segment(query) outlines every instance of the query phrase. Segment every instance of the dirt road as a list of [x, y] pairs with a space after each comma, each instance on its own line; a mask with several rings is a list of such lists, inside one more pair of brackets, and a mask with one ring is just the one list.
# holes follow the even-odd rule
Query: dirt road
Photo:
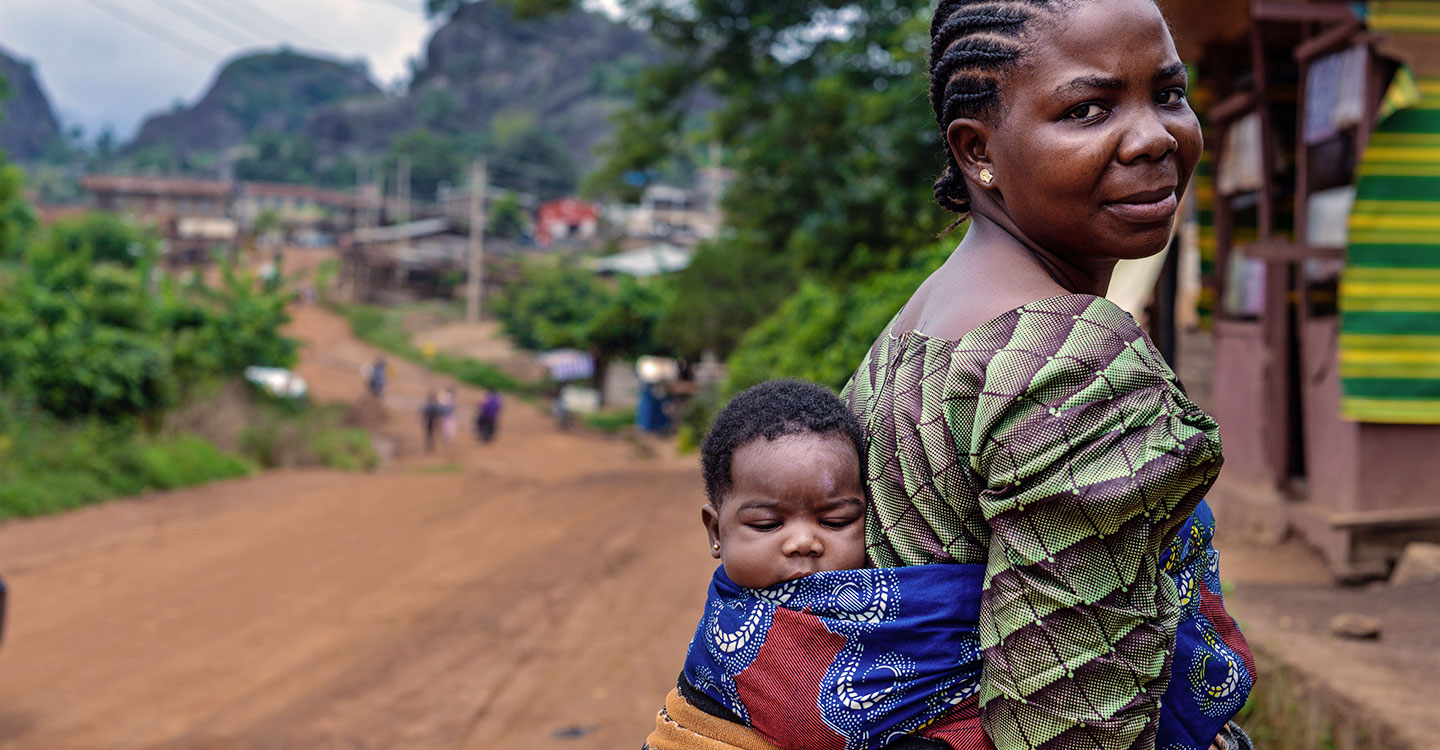
[[[652, 725], [654, 712], [677, 674], [712, 567], [698, 519], [703, 496], [694, 459], [618, 439], [558, 432], [538, 409], [508, 403], [497, 443], [479, 447], [466, 435], [435, 457], [407, 457], [418, 444], [418, 407], [425, 391], [447, 381], [393, 360], [387, 431], [401, 437], [401, 456], [378, 473], [285, 472], [103, 505], [78, 512], [0, 526], [0, 569], [10, 586], [10, 623], [0, 650], [0, 748], [636, 748]], [[290, 332], [306, 342], [300, 369], [320, 399], [352, 401], [362, 395], [360, 369], [376, 352], [352, 339], [341, 320], [317, 308], [301, 308]], [[470, 414], [480, 394], [461, 389], [462, 416]]]

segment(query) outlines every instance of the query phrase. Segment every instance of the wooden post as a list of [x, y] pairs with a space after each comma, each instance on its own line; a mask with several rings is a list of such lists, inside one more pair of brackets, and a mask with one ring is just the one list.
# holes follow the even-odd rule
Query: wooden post
[[395, 223], [400, 224], [409, 222], [411, 217], [410, 184], [410, 158], [401, 156], [397, 168], [396, 196], [398, 205]]
[[472, 322], [478, 321], [482, 310], [484, 273], [483, 250], [483, 234], [485, 227], [485, 216], [484, 203], [487, 178], [487, 166], [484, 158], [478, 158], [473, 162], [470, 176], [469, 241], [467, 251], [467, 293], [466, 320]]

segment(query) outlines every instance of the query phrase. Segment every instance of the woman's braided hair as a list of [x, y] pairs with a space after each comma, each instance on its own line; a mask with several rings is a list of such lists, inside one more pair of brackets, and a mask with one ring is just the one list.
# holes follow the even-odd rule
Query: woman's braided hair
[[951, 122], [960, 118], [979, 118], [991, 115], [999, 108], [999, 76], [1016, 64], [1024, 49], [1024, 25], [1040, 10], [1049, 9], [1052, 0], [940, 0], [931, 24], [930, 80], [930, 98], [941, 132], [942, 143], [946, 143], [947, 167], [934, 186], [935, 196], [941, 206], [964, 216], [970, 212], [970, 197], [959, 166], [946, 141], [946, 133]]

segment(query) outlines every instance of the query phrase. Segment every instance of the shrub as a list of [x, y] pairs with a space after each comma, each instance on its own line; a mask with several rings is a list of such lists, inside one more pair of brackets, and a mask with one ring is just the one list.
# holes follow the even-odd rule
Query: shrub
[[795, 377], [817, 382], [838, 390], [842, 388], [883, 329], [927, 276], [942, 263], [954, 245], [949, 241], [930, 248], [903, 270], [876, 274], [856, 285], [831, 285], [808, 280], [771, 315], [749, 331], [727, 362], [728, 373], [722, 394], [727, 397], [763, 380], [781, 377]]
[[369, 433], [359, 428], [333, 428], [315, 434], [311, 440], [311, 447], [322, 466], [345, 471], [364, 471], [376, 468], [379, 463], [379, 457], [375, 450]]
[[7, 404], [0, 406], [0, 519], [40, 515], [68, 510], [112, 498], [132, 495], [151, 489], [173, 489], [251, 473], [252, 465], [215, 447], [212, 443], [194, 436], [155, 438], [144, 436], [134, 424], [109, 424], [93, 419], [67, 424], [41, 413]]
[[636, 418], [636, 412], [634, 408], [620, 408], [606, 409], [586, 414], [581, 417], [582, 423], [589, 428], [608, 433], [617, 433], [635, 424]]

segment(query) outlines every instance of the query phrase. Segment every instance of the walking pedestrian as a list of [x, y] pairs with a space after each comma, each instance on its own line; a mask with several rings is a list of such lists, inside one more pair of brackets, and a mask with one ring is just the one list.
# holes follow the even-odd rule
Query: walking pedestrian
[[383, 356], [377, 358], [369, 367], [366, 373], [368, 390], [374, 399], [382, 399], [385, 388], [387, 363]]
[[484, 443], [492, 442], [498, 425], [498, 418], [502, 405], [501, 398], [497, 391], [493, 389], [488, 389], [477, 411], [476, 424], [477, 438]]
[[449, 386], [440, 396], [441, 419], [440, 430], [443, 442], [448, 445], [452, 443], [457, 433], [456, 425], [457, 421], [455, 413], [457, 404], [457, 396], [455, 388]]
[[435, 436], [443, 415], [442, 406], [434, 391], [430, 391], [422, 408], [421, 413], [424, 435], [425, 453], [433, 453], [435, 445]]

